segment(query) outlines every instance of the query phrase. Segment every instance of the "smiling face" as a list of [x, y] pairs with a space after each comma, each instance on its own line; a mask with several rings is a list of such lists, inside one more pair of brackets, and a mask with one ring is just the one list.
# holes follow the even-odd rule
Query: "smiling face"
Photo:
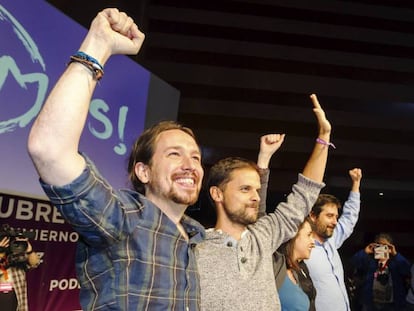
[[324, 241], [332, 236], [335, 228], [337, 224], [338, 216], [338, 206], [332, 203], [328, 203], [322, 206], [321, 213], [316, 217], [311, 215], [313, 222], [314, 220], [315, 228], [314, 237], [317, 238], [320, 242], [324, 242]]
[[232, 171], [230, 179], [226, 184], [222, 186], [220, 190], [221, 194], [221, 200], [218, 202], [221, 207], [218, 209], [218, 213], [222, 213], [231, 223], [244, 226], [254, 223], [257, 219], [258, 215], [258, 208], [260, 200], [259, 194], [258, 192], [261, 186], [259, 174], [253, 168], [243, 168]]
[[308, 259], [310, 257], [311, 251], [314, 246], [314, 241], [312, 233], [313, 233], [310, 223], [307, 221], [305, 221], [302, 226], [300, 230], [298, 232], [294, 242], [293, 259], [297, 261], [300, 261], [304, 259]]
[[189, 205], [193, 204], [197, 201], [200, 190], [204, 172], [201, 163], [201, 156], [199, 148], [193, 137], [182, 131], [177, 129], [165, 131], [159, 134], [155, 144], [154, 152], [150, 165], [145, 165], [141, 163], [137, 164], [136, 172], [141, 181], [146, 185], [146, 196], [158, 206], [170, 206], [172, 202], [186, 208]]

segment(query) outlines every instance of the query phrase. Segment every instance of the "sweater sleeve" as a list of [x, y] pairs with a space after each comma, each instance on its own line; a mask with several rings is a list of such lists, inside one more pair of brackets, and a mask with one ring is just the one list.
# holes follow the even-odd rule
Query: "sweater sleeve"
[[320, 191], [324, 186], [325, 184], [316, 182], [307, 178], [303, 175], [299, 174], [297, 183], [293, 185], [291, 193], [287, 197], [286, 201], [278, 204], [273, 212], [265, 216], [261, 217], [253, 227], [256, 233], [264, 236], [264, 240], [268, 240], [271, 244], [272, 251], [276, 251], [280, 245], [291, 238], [296, 234], [298, 227], [309, 213], [318, 196]]
[[260, 198], [258, 217], [262, 217], [262, 216], [266, 215], [266, 207], [267, 193], [269, 177], [270, 174], [269, 169], [260, 169], [260, 178], [261, 186], [259, 194]]

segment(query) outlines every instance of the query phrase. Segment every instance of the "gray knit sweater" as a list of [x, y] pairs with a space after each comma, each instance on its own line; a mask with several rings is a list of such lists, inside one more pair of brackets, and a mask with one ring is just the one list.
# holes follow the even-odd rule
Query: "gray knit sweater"
[[280, 203], [272, 213], [262, 217], [254, 224], [247, 227], [239, 242], [225, 233], [212, 229], [207, 230], [205, 241], [197, 246], [196, 253], [200, 277], [201, 297], [201, 309], [205, 311], [224, 310], [247, 311], [256, 310], [264, 311], [269, 310], [280, 310], [280, 304], [275, 283], [272, 260], [272, 255], [282, 243], [293, 237], [296, 233], [298, 227], [312, 207], [324, 185], [323, 183], [317, 183], [299, 174], [298, 181], [292, 188], [292, 192], [287, 198], [286, 202]]

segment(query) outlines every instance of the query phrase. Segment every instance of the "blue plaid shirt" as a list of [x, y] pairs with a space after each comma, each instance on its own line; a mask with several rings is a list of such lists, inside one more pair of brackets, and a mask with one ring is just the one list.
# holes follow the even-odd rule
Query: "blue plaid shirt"
[[198, 222], [186, 216], [180, 221], [190, 237], [189, 243], [184, 239], [173, 222], [158, 208], [141, 194], [128, 190], [115, 191], [98, 172], [91, 161], [85, 156], [87, 162], [86, 167], [82, 174], [70, 184], [62, 187], [51, 186], [41, 182], [43, 189], [65, 219], [81, 235], [77, 245], [76, 264], [77, 274], [81, 286], [80, 293], [80, 302], [83, 310], [195, 310], [199, 310], [200, 304], [199, 279], [194, 251], [195, 245], [204, 239], [204, 229]]

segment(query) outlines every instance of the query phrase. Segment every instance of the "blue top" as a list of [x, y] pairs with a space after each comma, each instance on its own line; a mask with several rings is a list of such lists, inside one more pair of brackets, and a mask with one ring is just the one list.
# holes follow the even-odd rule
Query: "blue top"
[[120, 191], [114, 190], [98, 172], [91, 161], [85, 157], [86, 167], [80, 176], [68, 185], [61, 187], [42, 184], [43, 189], [65, 219], [81, 236], [77, 244], [76, 265], [78, 277], [81, 286], [80, 293], [80, 303], [84, 310], [200, 310], [200, 294], [198, 274], [194, 251], [195, 244], [201, 242], [205, 235], [203, 227], [197, 222], [186, 216], [180, 221], [190, 237], [189, 243], [182, 236], [176, 226], [161, 210], [139, 193], [127, 190]]
[[293, 283], [290, 278], [286, 275], [285, 279], [278, 291], [281, 304], [281, 311], [308, 311], [310, 306], [309, 298], [308, 297], [299, 286]]
[[315, 302], [316, 306], [316, 310], [321, 311], [332, 310], [332, 306], [335, 306], [335, 311], [341, 311], [350, 310], [350, 305], [344, 280], [344, 273], [341, 259], [337, 250], [352, 233], [357, 222], [360, 208], [360, 192], [350, 192], [348, 199], [344, 204], [342, 214], [338, 221], [337, 225], [331, 238], [327, 239], [323, 244], [315, 240], [315, 247], [312, 251], [309, 259], [305, 261], [317, 293]]

